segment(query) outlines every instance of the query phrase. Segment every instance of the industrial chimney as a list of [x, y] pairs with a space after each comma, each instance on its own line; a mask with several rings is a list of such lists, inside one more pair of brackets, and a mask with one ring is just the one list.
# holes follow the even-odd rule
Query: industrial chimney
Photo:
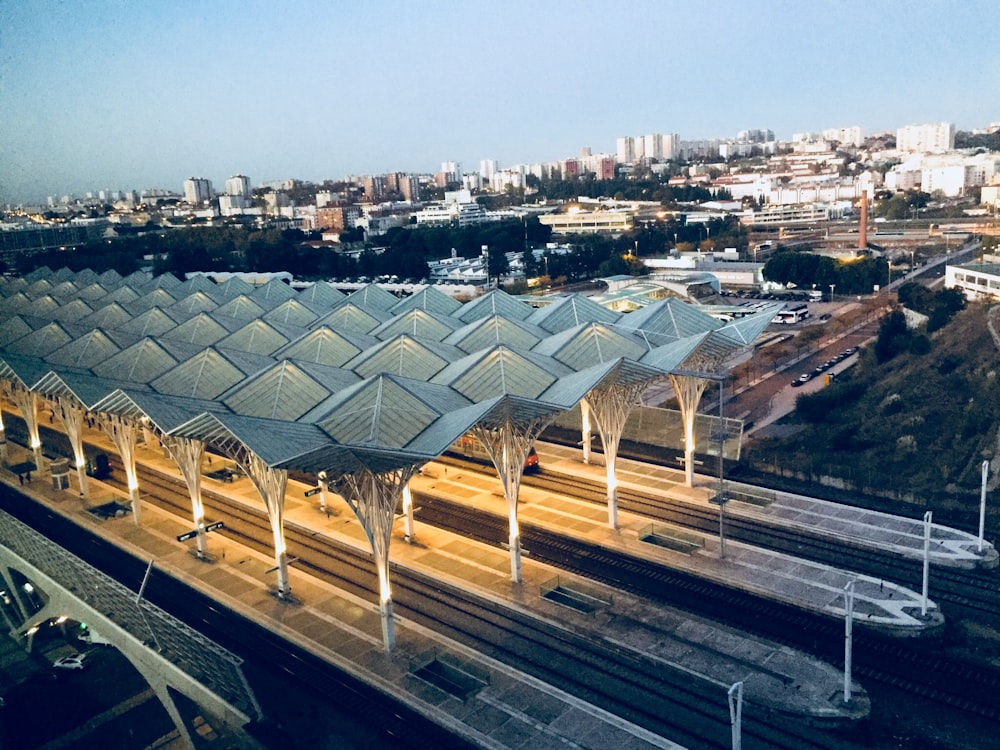
[[858, 237], [858, 248], [862, 250], [867, 249], [868, 245], [867, 236], [868, 212], [868, 195], [867, 190], [863, 190], [861, 195], [860, 218], [860, 223]]

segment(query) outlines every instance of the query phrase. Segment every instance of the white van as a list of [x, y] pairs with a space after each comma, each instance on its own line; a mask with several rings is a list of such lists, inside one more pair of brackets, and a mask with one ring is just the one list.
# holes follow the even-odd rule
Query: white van
[[78, 637], [79, 641], [92, 645], [113, 645], [110, 641], [92, 629], [87, 628]]

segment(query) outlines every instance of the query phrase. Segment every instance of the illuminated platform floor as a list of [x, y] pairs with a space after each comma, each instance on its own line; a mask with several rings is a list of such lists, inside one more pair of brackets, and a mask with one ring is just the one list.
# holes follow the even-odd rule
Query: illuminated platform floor
[[[800, 495], [769, 490], [755, 490], [759, 495], [754, 502], [730, 502], [725, 510], [729, 516], [754, 520], [796, 531], [807, 531], [812, 535], [881, 551], [888, 551], [913, 560], [923, 560], [924, 530], [922, 513], [915, 511], [916, 517], [912, 518], [873, 511]], [[695, 488], [684, 487], [682, 471], [619, 458], [616, 466], [619, 485], [705, 507], [717, 490], [717, 479], [704, 475], [697, 476]], [[978, 536], [949, 527], [932, 524], [930, 554], [931, 565], [971, 569], [978, 566], [993, 567], [997, 566], [998, 556], [995, 546], [986, 540], [980, 553]], [[541, 463], [547, 470], [566, 474], [591, 476], [603, 486], [605, 475], [602, 454], [595, 454], [590, 465], [582, 464], [581, 450], [547, 443], [538, 446]], [[744, 486], [734, 482], [736, 490]]]

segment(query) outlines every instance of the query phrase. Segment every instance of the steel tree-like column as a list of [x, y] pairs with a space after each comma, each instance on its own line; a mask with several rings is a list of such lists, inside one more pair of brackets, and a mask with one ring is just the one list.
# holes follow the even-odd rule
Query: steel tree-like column
[[670, 374], [670, 379], [678, 401], [683, 423], [685, 444], [685, 478], [686, 486], [694, 487], [695, 424], [698, 404], [709, 381], [695, 376]]
[[391, 588], [389, 578], [389, 549], [395, 512], [404, 488], [417, 470], [415, 465], [404, 468], [378, 473], [366, 468], [340, 477], [335, 484], [336, 489], [355, 513], [366, 533], [374, 555], [379, 585], [379, 606], [384, 647], [387, 652], [395, 649], [395, 634]]
[[141, 520], [141, 511], [139, 498], [136, 462], [136, 453], [137, 439], [141, 426], [136, 421], [117, 414], [105, 413], [99, 419], [101, 426], [109, 436], [119, 453], [125, 470], [130, 502], [135, 524], [140, 526]]
[[[0, 461], [6, 461], [6, 437], [5, 428], [2, 415], [2, 401], [0, 401]], [[0, 379], [0, 399], [8, 397], [9, 393], [9, 387], [6, 381]]]
[[76, 400], [62, 395], [57, 395], [52, 398], [53, 410], [63, 425], [74, 455], [74, 461], [81, 495], [87, 495], [86, 460], [83, 445], [84, 410]]
[[522, 583], [521, 546], [517, 509], [520, 485], [527, 456], [536, 438], [555, 418], [554, 414], [545, 417], [522, 421], [506, 420], [492, 426], [478, 424], [471, 431], [481, 442], [497, 470], [503, 486], [509, 521], [509, 547], [511, 562], [511, 578], [516, 583]]
[[264, 502], [271, 526], [275, 553], [275, 569], [278, 575], [277, 593], [280, 598], [288, 598], [292, 595], [288, 571], [288, 560], [283, 521], [283, 509], [288, 477], [287, 470], [276, 469], [267, 465], [257, 454], [247, 450], [241, 460], [233, 458], [244, 468]]
[[646, 381], [627, 385], [616, 385], [592, 390], [582, 403], [588, 403], [596, 421], [603, 447], [606, 472], [608, 507], [608, 524], [611, 529], [618, 529], [618, 499], [616, 469], [617, 454], [621, 438], [631, 409], [646, 386]]
[[37, 469], [41, 471], [43, 466], [42, 462], [41, 443], [39, 435], [39, 428], [37, 418], [37, 410], [39, 398], [39, 394], [24, 387], [19, 383], [11, 383], [10, 394], [12, 399], [20, 412], [27, 428], [29, 440], [29, 446], [33, 452]]
[[197, 552], [200, 557], [207, 555], [204, 506], [201, 491], [201, 469], [205, 448], [204, 442], [198, 440], [160, 434], [160, 441], [177, 464], [186, 483], [191, 501], [194, 528], [197, 533]]
[[586, 399], [580, 401], [581, 417], [582, 447], [582, 459], [584, 464], [590, 464], [592, 435], [590, 416], [590, 406]]

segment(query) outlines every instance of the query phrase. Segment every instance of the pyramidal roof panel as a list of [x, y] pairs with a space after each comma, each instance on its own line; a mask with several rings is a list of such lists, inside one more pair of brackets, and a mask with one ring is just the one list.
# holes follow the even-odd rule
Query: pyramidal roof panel
[[181, 311], [185, 318], [195, 314], [214, 310], [219, 307], [219, 302], [208, 293], [199, 289], [188, 294], [166, 309], [172, 312], [176, 310]]
[[[40, 378], [32, 389], [48, 396], [71, 396], [85, 409], [91, 409], [100, 401], [116, 390], [125, 386], [126, 384], [113, 380], [96, 376], [89, 372], [83, 372], [59, 367], [59, 371], [50, 371]], [[145, 387], [137, 384], [128, 384], [134, 390], [140, 390]]]
[[52, 322], [6, 345], [5, 350], [12, 353], [41, 358], [72, 341], [74, 337], [62, 323]]
[[665, 372], [681, 369], [683, 365], [699, 348], [711, 334], [711, 332], [705, 332], [665, 344], [650, 350], [640, 359], [641, 363], [654, 367]]
[[131, 320], [132, 316], [120, 303], [112, 301], [107, 303], [95, 310], [90, 314], [79, 320], [80, 324], [93, 327], [110, 328], [117, 328]]
[[147, 384], [164, 373], [177, 365], [179, 360], [173, 356], [158, 342], [151, 338], [145, 338], [90, 369], [97, 375], [122, 381]]
[[152, 282], [153, 277], [150, 273], [142, 271], [134, 271], [123, 279], [123, 284], [137, 291], [141, 290]]
[[123, 278], [118, 272], [113, 269], [109, 269], [98, 276], [97, 281], [106, 289], [111, 290], [121, 286], [123, 282]]
[[388, 312], [400, 301], [397, 297], [373, 283], [370, 283], [347, 296], [346, 301], [367, 309]]
[[451, 316], [462, 307], [461, 303], [440, 291], [435, 285], [428, 285], [413, 294], [398, 301], [395, 306], [391, 308], [390, 312], [397, 316], [406, 312], [419, 309], [439, 316]]
[[534, 312], [534, 308], [499, 289], [495, 289], [484, 295], [468, 302], [454, 315], [466, 323], [482, 318], [494, 316], [501, 316], [513, 320], [525, 320]]
[[214, 294], [216, 290], [216, 286], [213, 281], [203, 274], [192, 274], [185, 280], [179, 288], [187, 295], [198, 292], [208, 293], [209, 295]]
[[0, 301], [0, 313], [6, 314], [23, 313], [30, 312], [31, 299], [24, 290], [20, 290]]
[[270, 355], [288, 344], [295, 337], [283, 335], [278, 325], [261, 319], [251, 321], [233, 333], [218, 341], [216, 346], [223, 347], [265, 355]]
[[371, 331], [371, 335], [383, 340], [389, 339], [401, 334], [406, 334], [419, 338], [436, 341], [441, 341], [455, 331], [461, 325], [459, 320], [440, 314], [435, 314], [420, 308], [413, 308], [397, 315]]
[[37, 316], [46, 317], [51, 319], [55, 313], [61, 306], [61, 302], [49, 294], [44, 294], [31, 300], [29, 307], [25, 311]]
[[0, 327], [0, 348], [4, 347], [9, 343], [25, 336], [34, 330], [21, 315], [15, 315], [5, 319]]
[[253, 292], [254, 287], [238, 276], [233, 275], [218, 285], [218, 288], [226, 298], [234, 298], [241, 295], [249, 295]]
[[587, 323], [564, 331], [544, 339], [532, 349], [533, 352], [553, 357], [575, 370], [581, 370], [591, 366], [624, 357], [638, 361], [649, 349], [641, 339], [613, 329], [601, 323]]
[[50, 279], [53, 275], [53, 271], [47, 266], [42, 266], [35, 269], [24, 276], [29, 285], [34, 283], [40, 279]]
[[241, 322], [226, 317], [220, 321], [206, 313], [199, 313], [173, 328], [165, 332], [162, 337], [204, 346], [210, 346], [241, 327]]
[[513, 320], [497, 314], [487, 317], [475, 319], [443, 339], [444, 343], [456, 346], [469, 353], [501, 344], [527, 350], [532, 348], [550, 334], [541, 329], [521, 321]]
[[225, 356], [214, 348], [208, 348], [181, 363], [151, 381], [151, 385], [157, 392], [179, 396], [206, 399], [213, 399], [243, 380], [248, 374], [235, 365]]
[[108, 294], [109, 290], [100, 284], [101, 283], [94, 282], [80, 289], [78, 296], [79, 298], [89, 302], [93, 302], [102, 299]]
[[432, 382], [452, 387], [471, 401], [478, 402], [509, 394], [533, 399], [537, 398], [561, 376], [570, 374], [571, 370], [557, 362], [541, 356], [515, 351], [505, 346], [497, 346], [491, 349], [477, 352], [451, 364], [432, 378]]
[[153, 307], [140, 313], [127, 322], [118, 327], [122, 330], [127, 331], [142, 337], [160, 335], [176, 327], [178, 322], [161, 308]]
[[175, 303], [178, 299], [166, 289], [156, 288], [145, 293], [140, 297], [125, 305], [129, 311], [136, 315], [153, 308], [165, 308]]
[[93, 406], [95, 410], [115, 414], [134, 419], [146, 417], [158, 428], [166, 433], [202, 414], [226, 414], [224, 407], [211, 401], [198, 399], [178, 397], [157, 393], [134, 386], [127, 385], [110, 393]]
[[56, 310], [52, 311], [51, 316], [54, 320], [63, 320], [69, 322], [76, 322], [89, 315], [95, 310], [80, 298], [68, 301]]
[[145, 294], [155, 290], [171, 290], [176, 292], [175, 298], [184, 294], [183, 287], [183, 282], [171, 273], [166, 273], [150, 278], [140, 290]]
[[235, 413], [244, 415], [294, 421], [331, 395], [331, 391], [296, 363], [284, 360], [242, 382], [221, 397], [222, 402]]
[[355, 371], [362, 377], [367, 378], [383, 372], [424, 380], [428, 379], [441, 370], [450, 362], [463, 356], [463, 352], [455, 347], [439, 344], [435, 347], [429, 342], [423, 342], [402, 333], [395, 338], [368, 349], [346, 364], [344, 368]]
[[297, 296], [296, 291], [292, 289], [290, 285], [277, 278], [272, 278], [266, 283], [257, 287], [248, 295], [266, 309], [271, 309], [284, 302]]
[[654, 346], [721, 327], [723, 323], [693, 306], [683, 302], [676, 298], [668, 298], [636, 311], [622, 315], [616, 325], [624, 330], [641, 330]]
[[75, 280], [79, 288], [84, 288], [84, 287], [99, 281], [99, 276], [94, 270], [88, 267], [75, 273]]
[[252, 299], [248, 296], [244, 294], [240, 294], [232, 299], [228, 302], [220, 306], [213, 311], [213, 316], [218, 319], [229, 318], [246, 321], [250, 321], [258, 318], [264, 313], [264, 309]]
[[528, 322], [538, 326], [547, 331], [555, 333], [575, 327], [590, 322], [613, 323], [617, 321], [620, 315], [584, 296], [574, 293], [536, 310], [527, 318]]
[[108, 359], [122, 350], [103, 330], [95, 329], [50, 353], [45, 358], [49, 363], [88, 369]]
[[364, 350], [380, 343], [378, 339], [364, 334], [347, 331], [336, 331], [326, 325], [312, 330], [275, 352], [275, 356], [339, 367], [353, 359]]
[[57, 283], [72, 279], [76, 276], [76, 273], [66, 266], [63, 266], [52, 274], [51, 278]]
[[326, 326], [341, 331], [350, 331], [367, 334], [391, 317], [387, 312], [371, 309], [366, 309], [346, 300], [332, 311], [313, 323], [311, 327]]
[[123, 283], [111, 291], [103, 301], [110, 302], [117, 302], [123, 305], [127, 305], [137, 299], [141, 296], [137, 290]]
[[347, 296], [326, 282], [317, 282], [300, 291], [297, 298], [311, 309], [318, 311], [330, 310]]
[[28, 284], [30, 285], [24, 290], [28, 297], [35, 298], [49, 294], [55, 285], [51, 278], [40, 278]]
[[79, 295], [80, 289], [77, 284], [69, 280], [61, 282], [53, 287], [49, 293], [58, 299], [63, 300], [70, 298], [74, 298]]
[[716, 330], [719, 335], [730, 339], [738, 346], [747, 346], [753, 343], [756, 339], [772, 321], [777, 312], [784, 307], [783, 303], [774, 303], [763, 308], [760, 312], [731, 321]]
[[269, 321], [287, 325], [292, 325], [304, 328], [317, 319], [319, 315], [297, 299], [292, 297], [282, 302], [263, 315], [264, 319]]
[[32, 356], [22, 356], [15, 353], [3, 352], [0, 356], [0, 380], [8, 380], [22, 385], [26, 388], [31, 389], [50, 371], [51, 366], [42, 359]]
[[327, 414], [315, 422], [318, 426], [339, 443], [377, 446], [394, 449], [402, 449], [448, 409], [470, 405], [449, 389], [429, 384], [388, 375], [379, 375], [341, 392]]

